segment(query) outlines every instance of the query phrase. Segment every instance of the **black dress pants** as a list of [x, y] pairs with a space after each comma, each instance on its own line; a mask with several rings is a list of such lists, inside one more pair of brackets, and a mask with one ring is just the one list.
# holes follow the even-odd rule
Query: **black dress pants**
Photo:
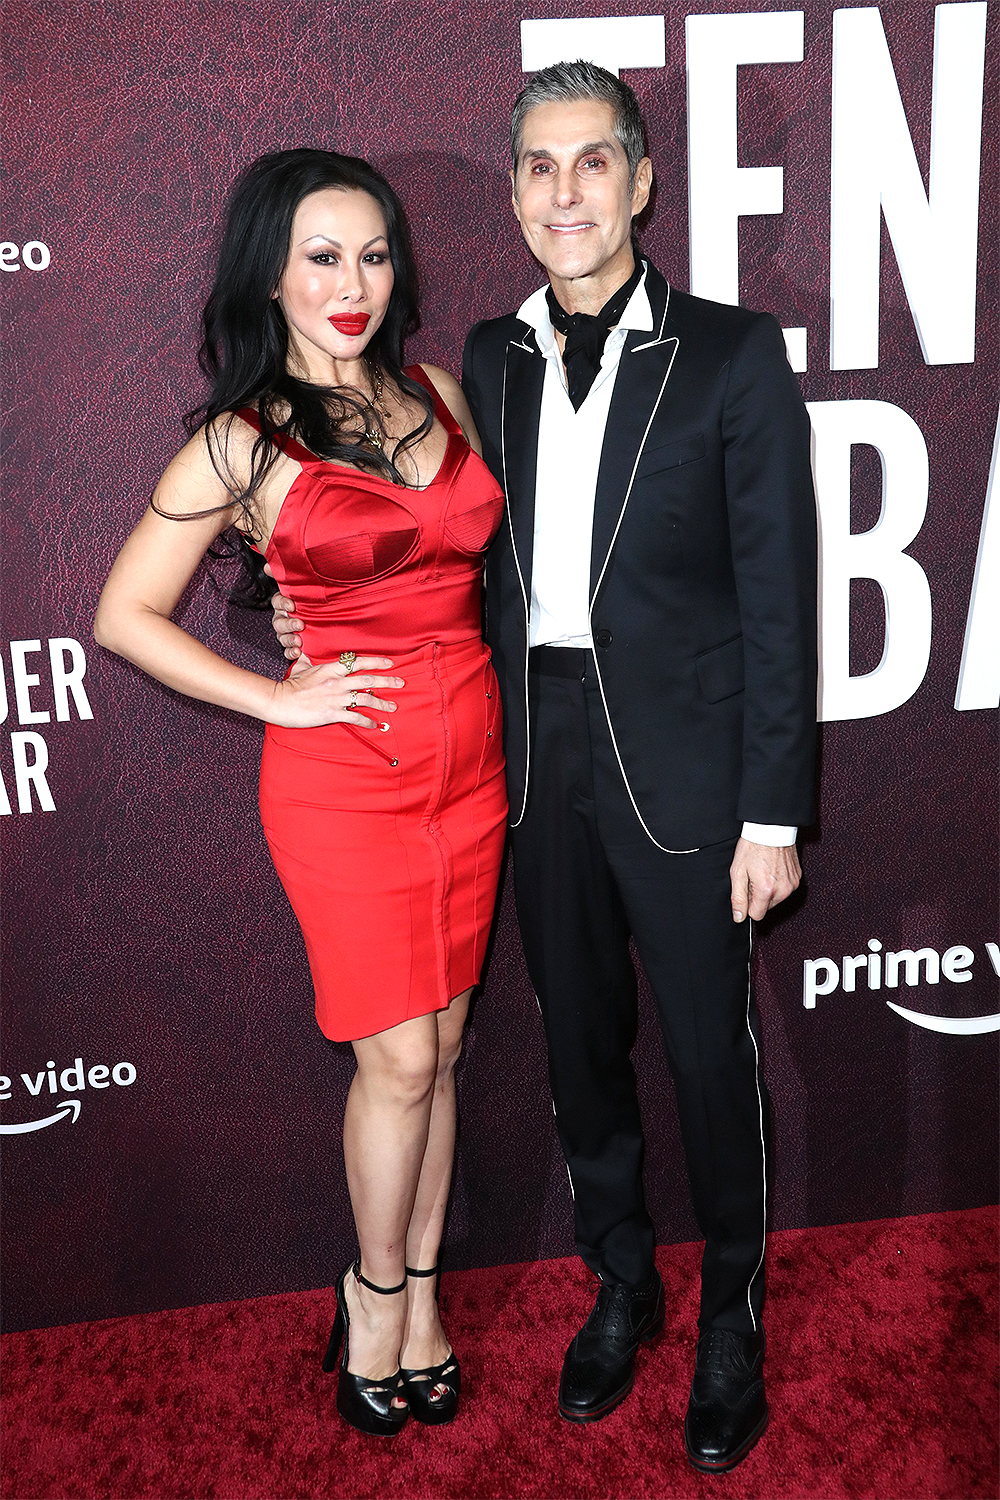
[[729, 872], [736, 838], [686, 854], [666, 854], [648, 838], [631, 803], [616, 758], [590, 652], [543, 646], [528, 658], [531, 729], [530, 790], [524, 819], [512, 834], [517, 911], [529, 970], [544, 1020], [557, 1127], [573, 1186], [577, 1248], [589, 1267], [606, 1280], [644, 1286], [652, 1274], [655, 1237], [642, 1190], [643, 1133], [631, 1058], [637, 1031], [637, 983], [628, 948], [631, 933], [655, 995], [664, 1044], [675, 1089], [692, 1198], [705, 1243], [699, 1325], [750, 1333], [759, 1327], [764, 1294], [764, 1239], [766, 1210], [765, 1093], [758, 1067], [756, 1015], [749, 982], [750, 924], [732, 921]]

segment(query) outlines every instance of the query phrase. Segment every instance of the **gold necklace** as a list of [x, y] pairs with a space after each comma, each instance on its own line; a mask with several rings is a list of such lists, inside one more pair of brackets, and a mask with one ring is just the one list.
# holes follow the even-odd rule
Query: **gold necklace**
[[[384, 381], [379, 365], [369, 365], [369, 372], [372, 385], [372, 396], [369, 404], [376, 415], [384, 423], [389, 421], [390, 415], [382, 401], [384, 389]], [[384, 450], [385, 437], [377, 424], [372, 430], [366, 422], [365, 439], [380, 451]]]

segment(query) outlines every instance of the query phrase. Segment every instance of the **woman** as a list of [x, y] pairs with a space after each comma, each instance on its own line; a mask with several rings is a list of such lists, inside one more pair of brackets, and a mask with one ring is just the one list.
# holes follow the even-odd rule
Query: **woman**
[[[342, 1341], [336, 1405], [347, 1421], [367, 1433], [395, 1434], [409, 1413], [430, 1425], [450, 1420], [459, 1400], [459, 1369], [437, 1316], [436, 1273], [455, 1139], [454, 1069], [472, 989], [479, 979], [502, 860], [506, 809], [496, 681], [480, 631], [482, 557], [501, 519], [501, 493], [479, 456], [478, 441], [458, 383], [438, 368], [402, 366], [402, 337], [416, 323], [415, 279], [402, 206], [383, 178], [362, 160], [311, 149], [267, 155], [248, 168], [232, 196], [214, 287], [205, 311], [202, 361], [214, 384], [199, 427], [164, 473], [149, 507], [120, 553], [102, 595], [95, 626], [96, 639], [178, 691], [265, 721], [260, 789], [262, 819], [274, 863], [303, 930], [316, 994], [317, 1019], [326, 1037], [352, 1041], [357, 1064], [344, 1119], [345, 1159], [361, 1254], [337, 1284], [337, 1314], [323, 1368], [334, 1369]], [[230, 526], [236, 527], [263, 599], [263, 563], [298, 604], [305, 653], [280, 683], [226, 662], [173, 623], [170, 616], [207, 549]]]

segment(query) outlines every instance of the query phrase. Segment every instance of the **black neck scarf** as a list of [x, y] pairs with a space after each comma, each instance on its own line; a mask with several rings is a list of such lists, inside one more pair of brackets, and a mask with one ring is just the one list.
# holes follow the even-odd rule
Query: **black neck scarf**
[[591, 388], [599, 370], [608, 333], [619, 321], [643, 274], [644, 266], [637, 259], [632, 275], [605, 304], [596, 316], [582, 313], [568, 314], [558, 302], [550, 285], [546, 297], [550, 318], [554, 328], [565, 336], [563, 356], [569, 395], [575, 410], [579, 410]]

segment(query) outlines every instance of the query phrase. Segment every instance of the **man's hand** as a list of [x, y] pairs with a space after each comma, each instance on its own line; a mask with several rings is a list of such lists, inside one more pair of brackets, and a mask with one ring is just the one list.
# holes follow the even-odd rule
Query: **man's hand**
[[[302, 655], [301, 649], [302, 641], [299, 633], [303, 627], [303, 622], [296, 617], [294, 602], [277, 592], [270, 601], [273, 612], [272, 621], [273, 628], [283, 649], [285, 657], [291, 661], [297, 661]], [[269, 565], [263, 570], [272, 576]]]
[[730, 871], [733, 920], [740, 924], [748, 915], [754, 920], [760, 920], [767, 911], [787, 898], [800, 884], [801, 870], [795, 846], [775, 847], [749, 841], [741, 837], [738, 841]]

